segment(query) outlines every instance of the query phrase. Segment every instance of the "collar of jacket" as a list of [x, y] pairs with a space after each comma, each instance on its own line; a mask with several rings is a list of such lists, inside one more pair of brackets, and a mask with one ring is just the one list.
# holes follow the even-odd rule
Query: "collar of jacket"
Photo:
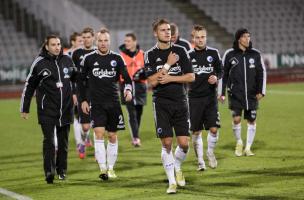
[[[239, 48], [238, 41], [236, 40], [234, 40], [233, 45], [233, 49], [236, 50], [243, 51]], [[252, 49], [252, 43], [250, 40], [249, 47], [247, 48], [246, 49], [247, 52], [249, 50]]]
[[123, 44], [119, 46], [119, 50], [124, 53], [128, 55], [129, 57], [133, 57], [137, 55], [140, 49], [139, 45], [136, 46], [136, 48], [135, 52], [131, 52], [130, 50], [126, 49], [125, 44]]
[[52, 55], [48, 53], [48, 52], [45, 48], [44, 46], [42, 49], [41, 47], [40, 53], [39, 55], [47, 59], [52, 60], [56, 60], [60, 59], [63, 55], [63, 49], [61, 49], [60, 54], [57, 56]]

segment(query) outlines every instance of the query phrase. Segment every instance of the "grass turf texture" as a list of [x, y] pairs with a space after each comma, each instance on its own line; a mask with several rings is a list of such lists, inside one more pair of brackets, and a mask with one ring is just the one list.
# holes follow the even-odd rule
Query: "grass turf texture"
[[[115, 169], [119, 178], [105, 182], [98, 180], [99, 170], [94, 158], [94, 149], [89, 147], [87, 158], [83, 160], [79, 159], [76, 153], [73, 131], [71, 129], [70, 138], [68, 168], [68, 179], [64, 181], [59, 181], [57, 176], [53, 185], [46, 184], [43, 176], [42, 153], [42, 134], [37, 122], [35, 100], [32, 101], [30, 119], [26, 121], [20, 118], [19, 109], [19, 100], [0, 100], [0, 128], [1, 132], [0, 149], [0, 187], [28, 196], [34, 199], [83, 199], [156, 199], [180, 199], [184, 200], [199, 199], [304, 199], [304, 143], [304, 119], [303, 115], [304, 107], [304, 84], [269, 85], [267, 96], [262, 100], [258, 113], [256, 138], [252, 149], [256, 156], [252, 157], [234, 157], [235, 140], [231, 128], [231, 116], [226, 104], [220, 106], [222, 128], [220, 130], [220, 138], [216, 150], [216, 155], [218, 159], [218, 168], [214, 170], [209, 168], [203, 172], [196, 172], [197, 165], [192, 146], [183, 167], [187, 183], [185, 189], [178, 189], [178, 194], [169, 196], [165, 193], [167, 186], [166, 177], [161, 162], [160, 156], [161, 146], [159, 140], [155, 136], [153, 116], [151, 105], [151, 94], [144, 110], [141, 129], [142, 148], [132, 148], [128, 127], [125, 131], [119, 132], [119, 152], [118, 159]], [[244, 142], [246, 138], [246, 124], [243, 120], [242, 136]], [[206, 135], [204, 131], [204, 149], [206, 149]], [[9, 199], [1, 194], [0, 199]]]

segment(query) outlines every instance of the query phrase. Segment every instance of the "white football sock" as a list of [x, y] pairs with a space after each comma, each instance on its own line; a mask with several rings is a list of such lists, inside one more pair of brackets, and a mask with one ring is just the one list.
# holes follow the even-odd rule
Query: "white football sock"
[[81, 125], [77, 119], [74, 119], [73, 128], [74, 126], [74, 134], [76, 145], [80, 144], [81, 142]]
[[247, 124], [247, 141], [245, 150], [250, 150], [252, 144], [254, 140], [256, 131], [256, 124], [252, 125], [251, 124]]
[[184, 150], [178, 146], [177, 145], [175, 152], [175, 171], [180, 171], [181, 169], [181, 165], [184, 161], [186, 158], [189, 148], [188, 148], [187, 152], [184, 152]]
[[169, 185], [174, 184], [176, 184], [175, 176], [174, 171], [174, 157], [172, 151], [172, 150], [168, 153], [167, 154], [166, 148], [162, 147], [161, 155], [163, 166], [165, 170], [167, 177], [169, 181]]
[[209, 131], [208, 132], [207, 140], [208, 144], [208, 149], [207, 151], [211, 153], [215, 152], [214, 151], [214, 149], [218, 140], [219, 136], [219, 132], [218, 130], [216, 134], [214, 134]]
[[98, 165], [99, 163], [100, 170], [107, 170], [106, 163], [106, 152], [105, 147], [104, 140], [96, 139], [94, 143], [95, 151], [95, 155]]
[[58, 149], [58, 141], [57, 134], [56, 125], [54, 128], [54, 141], [55, 151], [59, 150]]
[[116, 143], [114, 143], [108, 142], [107, 147], [107, 160], [108, 168], [109, 170], [113, 170], [113, 168], [116, 162], [118, 153], [118, 140], [116, 140]]
[[233, 122], [232, 126], [233, 132], [235, 136], [237, 143], [241, 144], [243, 143], [241, 137], [241, 123], [237, 124], [234, 124]]
[[193, 146], [196, 156], [198, 160], [199, 165], [200, 164], [204, 163], [203, 156], [203, 144], [202, 133], [201, 133], [198, 135], [192, 134], [192, 140]]

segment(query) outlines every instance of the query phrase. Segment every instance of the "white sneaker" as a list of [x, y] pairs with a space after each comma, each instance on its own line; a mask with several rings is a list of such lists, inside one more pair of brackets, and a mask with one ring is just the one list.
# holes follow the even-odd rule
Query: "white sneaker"
[[199, 163], [197, 170], [198, 171], [205, 171], [206, 170], [206, 166], [204, 160], [203, 163]]
[[177, 185], [176, 184], [173, 184], [169, 185], [169, 186], [166, 192], [168, 193], [166, 194], [174, 194], [178, 191], [176, 191], [177, 189]]
[[116, 175], [114, 170], [108, 170], [107, 173], [109, 178], [117, 178], [117, 175]]
[[184, 187], [186, 184], [184, 176], [181, 170], [179, 171], [174, 172], [176, 173], [176, 181], [178, 186]]
[[217, 166], [217, 161], [213, 152], [207, 152], [207, 157], [209, 162], [208, 163], [210, 167], [210, 168], [215, 169]]
[[238, 158], [239, 157], [243, 155], [243, 144], [239, 143], [237, 143], [235, 149], [235, 154]]
[[247, 156], [254, 156], [255, 154], [249, 149], [245, 149], [244, 151], [244, 155]]

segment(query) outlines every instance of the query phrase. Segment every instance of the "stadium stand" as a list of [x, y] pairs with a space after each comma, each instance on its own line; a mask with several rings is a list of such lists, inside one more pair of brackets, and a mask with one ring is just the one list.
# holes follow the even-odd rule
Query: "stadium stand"
[[[103, 0], [102, 3], [98, 0], [88, 0], [84, 1], [80, 0], [74, 0], [72, 1], [80, 5], [99, 18], [106, 24], [109, 29], [113, 30], [117, 30], [121, 29], [126, 30], [131, 30], [135, 32], [138, 36], [139, 43], [144, 50], [148, 50], [150, 48], [155, 44], [155, 40], [153, 36], [152, 29], [152, 22], [157, 18], [166, 18], [171, 21], [176, 23], [179, 27], [181, 36], [186, 39], [190, 40], [190, 34], [193, 23], [185, 14], [181, 12], [176, 8], [169, 2], [165, 0], [154, 1], [148, 0], [134, 0], [130, 1], [112, 0]], [[215, 38], [211, 36], [209, 39], [209, 45], [213, 46], [217, 48], [222, 48], [220, 44], [216, 42]]]
[[304, 52], [304, 39], [303, 35], [304, 29], [304, 7], [301, 0], [293, 0], [289, 1], [281, 0], [257, 0], [253, 1], [249, 0], [236, 0], [232, 1], [220, 0], [191, 0], [191, 3], [195, 4], [200, 10], [210, 16], [215, 20], [230, 33], [232, 34], [240, 27], [247, 27], [252, 33], [255, 36], [252, 38], [256, 48], [260, 49], [264, 52], [271, 53], [289, 53]]
[[38, 47], [37, 40], [28, 38], [24, 32], [18, 32], [15, 27], [13, 22], [10, 20], [5, 20], [0, 13], [0, 27], [6, 27], [0, 29], [0, 38], [1, 36], [0, 45], [0, 67], [13, 67], [25, 65], [30, 65], [33, 59], [37, 55]]

